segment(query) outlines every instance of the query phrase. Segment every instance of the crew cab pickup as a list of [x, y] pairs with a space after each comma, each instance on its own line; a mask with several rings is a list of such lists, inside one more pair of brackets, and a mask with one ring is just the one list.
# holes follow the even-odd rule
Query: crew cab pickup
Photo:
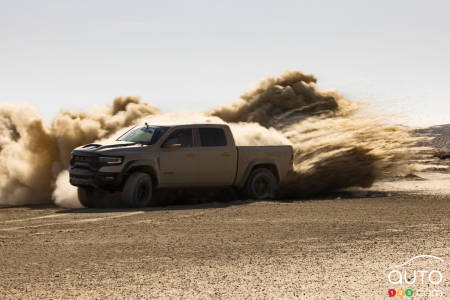
[[273, 198], [279, 184], [285, 179], [293, 164], [293, 148], [288, 145], [266, 146], [236, 146], [232, 133], [227, 124], [204, 124], [172, 125], [143, 125], [134, 127], [114, 141], [107, 144], [87, 144], [73, 150], [70, 165], [70, 183], [78, 188], [78, 197], [82, 205], [89, 207], [96, 207], [97, 191], [120, 191], [123, 204], [129, 207], [143, 207], [152, 203], [152, 194], [157, 189], [217, 187], [232, 187], [238, 189], [246, 198], [257, 199], [268, 199]]

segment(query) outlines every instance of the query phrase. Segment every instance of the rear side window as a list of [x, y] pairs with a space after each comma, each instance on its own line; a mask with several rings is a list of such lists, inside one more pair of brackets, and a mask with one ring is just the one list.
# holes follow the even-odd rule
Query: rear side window
[[203, 147], [209, 147], [226, 146], [227, 143], [224, 131], [220, 128], [199, 128], [199, 132], [201, 145]]

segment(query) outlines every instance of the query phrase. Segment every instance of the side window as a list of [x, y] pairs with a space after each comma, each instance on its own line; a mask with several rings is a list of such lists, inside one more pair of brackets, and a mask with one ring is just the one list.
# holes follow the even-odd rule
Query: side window
[[188, 129], [182, 129], [176, 130], [170, 134], [168, 138], [166, 140], [163, 145], [163, 147], [167, 145], [168, 144], [178, 144], [182, 145], [179, 147], [184, 148], [193, 147], [193, 142], [192, 129], [190, 128]]
[[224, 131], [220, 128], [199, 128], [200, 142], [202, 147], [211, 147], [226, 146], [227, 143]]

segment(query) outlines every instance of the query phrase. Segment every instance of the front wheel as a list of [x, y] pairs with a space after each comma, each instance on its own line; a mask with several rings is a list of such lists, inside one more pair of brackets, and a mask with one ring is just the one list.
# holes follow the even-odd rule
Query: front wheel
[[77, 192], [79, 201], [84, 207], [91, 208], [95, 208], [96, 206], [95, 192], [92, 188], [84, 187], [78, 187]]
[[140, 172], [136, 172], [131, 174], [127, 179], [124, 188], [122, 192], [121, 199], [123, 204], [128, 207], [135, 208], [140, 208], [148, 206], [151, 202], [152, 198], [152, 182], [151, 178], [148, 174]]
[[268, 199], [272, 199], [275, 197], [275, 193], [277, 188], [277, 180], [274, 174], [269, 170], [265, 168], [258, 168], [253, 170], [248, 179], [245, 189], [246, 196], [250, 199], [263, 200]]

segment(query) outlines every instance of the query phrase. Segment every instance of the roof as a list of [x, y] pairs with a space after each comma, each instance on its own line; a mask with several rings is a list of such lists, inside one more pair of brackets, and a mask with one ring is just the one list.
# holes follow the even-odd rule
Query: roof
[[[229, 126], [225, 123], [163, 123], [159, 122], [161, 123], [148, 123], [149, 126], [167, 126], [171, 127], [186, 126], [203, 126]], [[141, 126], [145, 126], [145, 122], [144, 124], [141, 124]]]

